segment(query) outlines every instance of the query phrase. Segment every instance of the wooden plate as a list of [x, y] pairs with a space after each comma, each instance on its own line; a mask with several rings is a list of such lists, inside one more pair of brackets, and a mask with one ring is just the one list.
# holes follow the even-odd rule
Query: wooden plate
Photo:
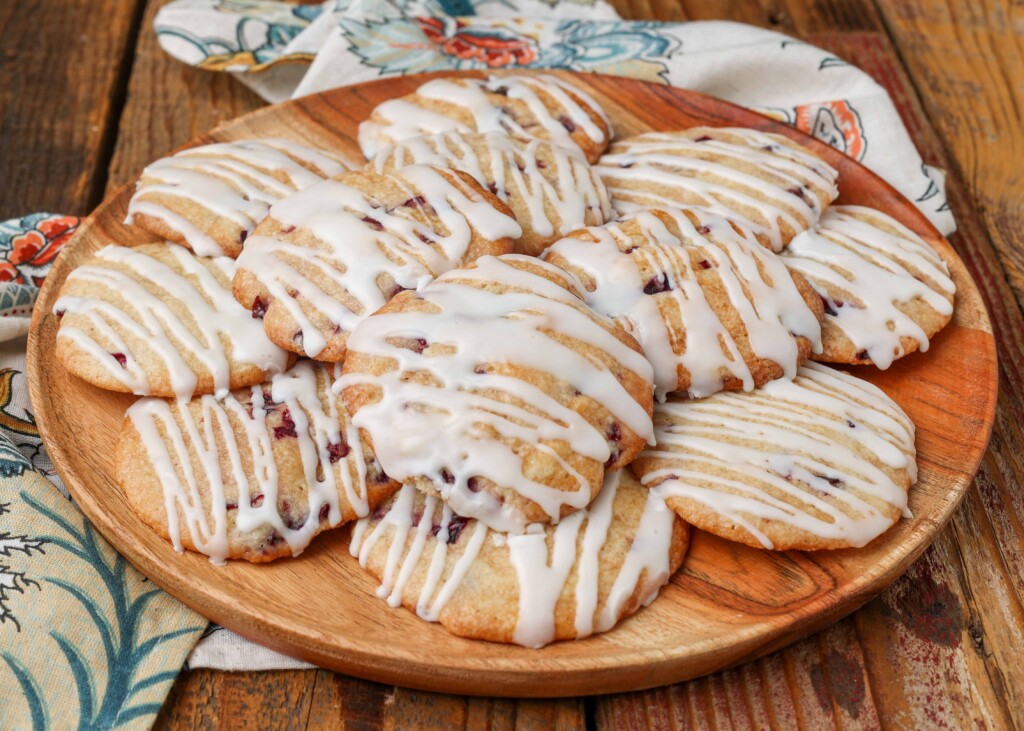
[[[954, 251], [909, 201], [853, 160], [781, 123], [698, 93], [612, 77], [576, 76], [572, 80], [590, 92], [609, 113], [620, 136], [648, 130], [674, 130], [696, 125], [747, 126], [784, 134], [812, 148], [840, 171], [841, 201], [880, 207], [929, 240], [948, 261], [958, 288], [955, 319], [933, 342], [929, 353], [910, 355], [885, 372], [865, 367], [854, 371], [881, 387], [903, 407], [916, 423], [921, 478], [909, 497], [914, 516], [863, 549], [812, 553], [773, 553], [747, 548], [696, 531], [686, 563], [657, 601], [609, 633], [581, 641], [557, 643], [539, 651], [461, 639], [375, 597], [373, 581], [348, 554], [345, 529], [322, 536], [300, 558], [259, 566], [236, 562], [219, 569], [197, 554], [180, 555], [134, 516], [113, 478], [113, 443], [130, 398], [97, 390], [67, 373], [52, 357], [57, 321], [50, 310], [66, 275], [104, 244], [138, 242], [143, 235], [122, 223], [131, 189], [123, 188], [102, 204], [80, 228], [55, 265], [38, 299], [28, 349], [31, 395], [41, 433], [58, 470], [81, 508], [108, 540], [149, 578], [203, 615], [255, 641], [319, 665], [364, 678], [423, 689], [493, 696], [562, 696], [633, 690], [692, 678], [770, 652], [849, 613], [891, 583], [929, 545], [964, 496], [985, 449], [994, 417], [997, 383], [995, 346], [989, 319], [977, 289]], [[349, 87], [263, 109], [222, 126], [192, 143], [282, 135], [319, 146], [341, 148], [357, 161], [356, 128], [378, 102], [413, 91], [425, 76], [390, 79]]]

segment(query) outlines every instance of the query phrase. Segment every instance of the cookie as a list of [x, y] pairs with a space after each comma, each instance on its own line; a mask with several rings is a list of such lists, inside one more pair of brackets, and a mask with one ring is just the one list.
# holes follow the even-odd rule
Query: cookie
[[754, 231], [764, 245], [778, 253], [796, 234], [813, 227], [822, 212], [838, 195], [836, 184], [837, 172], [813, 153], [782, 136], [750, 129], [699, 127], [677, 132], [642, 134], [616, 142], [596, 167], [611, 194], [613, 207], [619, 214], [651, 207], [698, 206], [733, 220]]
[[165, 239], [187, 246], [200, 256], [238, 256], [246, 238], [274, 202], [329, 177], [337, 175], [353, 167], [334, 154], [282, 139], [262, 139], [213, 144], [186, 149], [156, 161], [144, 169], [128, 207], [127, 223], [137, 225]]
[[233, 558], [262, 563], [283, 556], [298, 555], [319, 532], [366, 515], [400, 486], [385, 475], [353, 426], [339, 398], [332, 393], [333, 369], [304, 360], [266, 383], [232, 392], [221, 400], [207, 395], [184, 404], [153, 398], [139, 400], [127, 412], [116, 450], [116, 474], [134, 512], [181, 551], [186, 549], [208, 555], [215, 564]]
[[693, 397], [705, 397], [722, 390], [749, 390], [775, 378], [795, 376], [797, 368], [820, 344], [821, 301], [801, 275], [788, 271], [780, 258], [760, 245], [752, 233], [722, 217], [697, 209], [654, 209], [627, 215], [603, 227], [583, 229], [557, 242], [545, 254], [546, 260], [578, 276], [584, 287], [585, 300], [598, 312], [617, 319], [636, 337], [654, 368], [654, 380], [660, 398], [667, 392], [686, 392]]
[[930, 339], [950, 321], [954, 307], [955, 288], [946, 264], [935, 249], [909, 229], [881, 211], [859, 206], [836, 206], [826, 211], [815, 228], [796, 237], [783, 254], [783, 260], [790, 269], [803, 275], [820, 295], [825, 311], [822, 339], [823, 352], [812, 357], [819, 361], [852, 364], [872, 364], [886, 370], [894, 360], [918, 350], [927, 352]]
[[530, 522], [552, 522], [589, 504], [601, 487], [605, 470], [626, 465], [651, 436], [652, 372], [634, 339], [620, 326], [587, 308], [571, 275], [535, 258], [511, 255], [480, 258], [474, 266], [449, 272], [420, 290], [403, 292], [375, 314], [362, 321], [351, 336], [340, 387], [355, 423], [364, 432], [388, 475], [447, 500], [458, 514], [478, 519], [497, 530], [520, 530]]
[[515, 252], [535, 256], [560, 237], [579, 227], [602, 224], [613, 215], [605, 186], [578, 150], [558, 147], [544, 140], [519, 140], [497, 132], [485, 134], [450, 132], [404, 140], [381, 151], [373, 160], [373, 168], [380, 173], [416, 163], [430, 164], [461, 170], [471, 175], [510, 207], [523, 230], [523, 235], [515, 241]]
[[609, 119], [597, 103], [582, 90], [552, 75], [493, 75], [487, 79], [465, 78], [445, 78], [428, 81], [410, 95], [387, 101], [375, 107], [368, 119], [359, 125], [358, 140], [364, 154], [369, 161], [383, 148], [405, 139], [444, 132], [481, 133], [498, 132], [524, 140], [543, 139], [558, 146], [580, 150], [592, 164], [606, 149], [613, 133]]
[[133, 247], [107, 246], [69, 274], [52, 311], [61, 319], [56, 338], [56, 358], [72, 373], [100, 388], [127, 393], [186, 399], [199, 394], [226, 394], [228, 390], [258, 383], [288, 367], [290, 355], [267, 339], [261, 323], [235, 300], [230, 290], [236, 262], [227, 257], [203, 258], [175, 244], [167, 243]]
[[556, 640], [577, 639], [612, 629], [618, 622], [651, 602], [682, 562], [688, 543], [688, 529], [654, 491], [646, 490], [625, 470], [611, 472], [600, 494], [589, 508], [573, 513], [556, 526], [534, 526], [525, 534], [511, 535], [490, 531], [483, 523], [457, 515], [436, 497], [427, 496], [408, 485], [354, 526], [349, 550], [382, 583], [378, 593], [393, 607], [403, 605], [427, 621], [438, 621], [454, 635], [537, 648]]
[[898, 405], [872, 384], [814, 362], [801, 368], [796, 380], [776, 380], [751, 393], [722, 393], [697, 401], [673, 400], [655, 407], [656, 446], [641, 453], [631, 467], [643, 484], [655, 490], [684, 520], [711, 533], [752, 546], [778, 550], [813, 550], [864, 546], [892, 526], [903, 515], [910, 517], [906, 494], [917, 478], [914, 425]]
[[481, 255], [508, 253], [522, 232], [507, 206], [465, 173], [426, 166], [411, 166], [395, 172], [352, 171], [306, 189], [272, 206], [268, 218], [255, 229], [239, 259], [234, 285], [235, 297], [261, 319], [271, 340], [284, 349], [321, 360], [337, 362], [344, 360], [347, 340], [354, 326], [400, 291], [421, 286], [439, 274], [472, 261]]

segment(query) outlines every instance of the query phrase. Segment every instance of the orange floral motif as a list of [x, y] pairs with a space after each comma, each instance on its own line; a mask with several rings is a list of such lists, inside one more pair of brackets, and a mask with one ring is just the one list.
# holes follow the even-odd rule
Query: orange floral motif
[[6, 262], [0, 262], [0, 282], [9, 282], [17, 280], [20, 276], [20, 274], [14, 266]]
[[796, 114], [795, 127], [808, 133], [857, 160], [863, 159], [867, 144], [858, 112], [845, 100], [838, 100], [799, 106], [795, 110]]
[[422, 31], [431, 42], [438, 46], [443, 53], [460, 59], [481, 61], [491, 68], [514, 65], [525, 65], [537, 60], [537, 51], [532, 41], [528, 38], [520, 37], [506, 31], [495, 29], [490, 33], [485, 33], [478, 29], [469, 30], [463, 22], [433, 17], [419, 17], [415, 19]]
[[79, 222], [78, 217], [47, 214], [32, 214], [21, 219], [0, 223], [0, 283], [11, 283], [39, 285], [53, 260], [74, 232]]

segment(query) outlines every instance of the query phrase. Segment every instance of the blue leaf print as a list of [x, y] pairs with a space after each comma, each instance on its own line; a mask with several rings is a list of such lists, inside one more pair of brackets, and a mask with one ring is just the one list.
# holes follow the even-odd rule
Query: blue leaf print
[[6, 438], [0, 438], [0, 476], [5, 478], [18, 477], [24, 474], [25, 470], [31, 470], [32, 466], [28, 459]]
[[[137, 718], [155, 713], [160, 709], [157, 703], [132, 703], [133, 695], [173, 678], [178, 670], [157, 672], [145, 677], [136, 677], [149, 655], [162, 644], [178, 637], [199, 632], [200, 627], [185, 627], [146, 638], [140, 636], [140, 624], [146, 608], [152, 599], [160, 593], [158, 589], [148, 590], [131, 599], [125, 577], [127, 566], [125, 559], [101, 542], [91, 525], [83, 519], [80, 527], [46, 507], [25, 491], [20, 492], [22, 500], [54, 525], [54, 533], [40, 539], [67, 552], [91, 565], [113, 610], [112, 615], [84, 588], [60, 578], [49, 577], [45, 581], [65, 592], [81, 605], [94, 625], [105, 655], [106, 684], [102, 696], [97, 696], [94, 669], [68, 637], [54, 631], [49, 634], [57, 644], [75, 681], [80, 713], [80, 726], [84, 728], [111, 728]], [[39, 687], [22, 666], [20, 676], [10, 658], [6, 658], [24, 687]], [[93, 595], [97, 586], [89, 586]]]
[[51, 635], [57, 643], [65, 657], [72, 671], [78, 692], [80, 719], [93, 719], [93, 706], [94, 692], [91, 673], [85, 660], [71, 642], [59, 633], [51, 632]]
[[663, 76], [667, 71], [666, 61], [682, 46], [679, 39], [664, 32], [664, 24], [635, 22], [625, 23], [617, 21], [599, 22], [574, 20], [560, 23], [555, 30], [562, 35], [560, 40], [544, 52], [538, 65], [550, 68], [565, 68], [582, 71], [597, 70], [626, 63], [654, 66], [653, 75]]
[[28, 703], [32, 720], [32, 731], [44, 731], [48, 726], [46, 707], [42, 700], [42, 692], [35, 680], [27, 670], [18, 660], [8, 653], [3, 653], [3, 657], [20, 685], [23, 695]]

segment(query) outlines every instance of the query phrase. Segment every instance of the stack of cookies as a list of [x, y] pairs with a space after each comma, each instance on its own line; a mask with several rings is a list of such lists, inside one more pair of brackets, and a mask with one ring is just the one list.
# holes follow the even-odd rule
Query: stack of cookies
[[533, 647], [605, 631], [650, 602], [684, 561], [691, 525], [730, 540], [773, 550], [862, 547], [900, 520], [916, 475], [914, 426], [892, 399], [870, 384], [823, 362], [883, 367], [927, 344], [953, 315], [954, 289], [944, 260], [918, 236], [879, 210], [837, 204], [837, 171], [786, 137], [749, 129], [704, 127], [618, 139], [598, 102], [560, 78], [542, 75], [433, 79], [409, 96], [380, 104], [358, 130], [366, 163], [284, 139], [253, 140], [191, 148], [147, 167], [129, 207], [129, 221], [167, 242], [108, 246], [68, 277], [58, 302], [57, 355], [68, 370], [100, 388], [145, 396], [128, 409], [117, 447], [118, 480], [139, 517], [181, 549], [257, 563], [299, 554], [320, 532], [352, 522], [350, 552], [380, 583], [378, 596], [458, 635]]

